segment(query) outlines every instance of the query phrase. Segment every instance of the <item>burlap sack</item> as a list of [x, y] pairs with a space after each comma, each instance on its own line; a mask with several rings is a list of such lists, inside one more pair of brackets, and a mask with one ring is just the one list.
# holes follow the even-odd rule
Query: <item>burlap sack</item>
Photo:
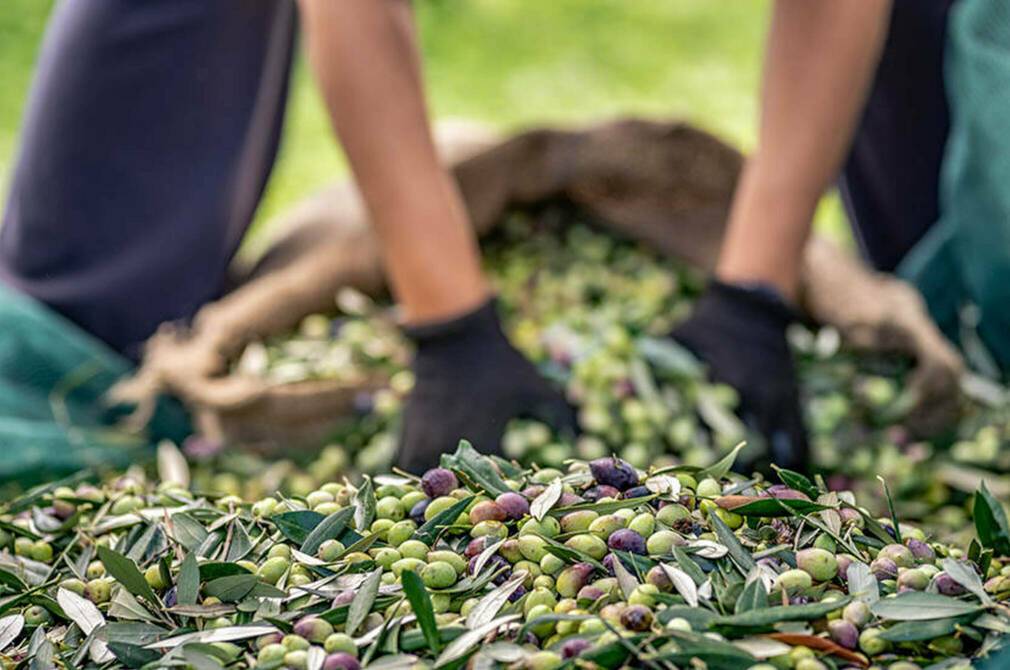
[[[346, 285], [376, 296], [385, 291], [380, 255], [353, 185], [344, 182], [296, 206], [274, 227], [283, 232], [240, 287], [221, 300], [202, 309], [188, 332], [165, 327], [150, 340], [138, 375], [116, 389], [115, 399], [138, 403], [143, 410], [159, 392], [176, 394], [191, 408], [201, 430], [212, 437], [267, 450], [317, 444], [349, 410], [354, 395], [371, 382], [350, 389], [324, 380], [272, 386], [258, 379], [227, 374], [228, 365], [250, 340], [289, 331], [306, 315], [331, 308], [335, 292]], [[457, 179], [478, 234], [487, 234], [510, 208], [562, 201], [582, 209], [618, 234], [647, 243], [659, 251], [710, 271], [714, 264], [743, 156], [714, 137], [683, 123], [623, 120], [584, 129], [535, 129], [496, 142], [483, 132], [453, 133], [440, 144]], [[893, 277], [877, 274], [822, 239], [813, 239], [806, 251], [802, 281], [803, 307], [812, 320], [837, 327], [846, 341], [864, 349], [908, 354], [917, 361], [912, 383], [919, 396], [912, 428], [926, 433], [948, 424], [957, 414], [962, 360], [936, 330], [915, 290]]]

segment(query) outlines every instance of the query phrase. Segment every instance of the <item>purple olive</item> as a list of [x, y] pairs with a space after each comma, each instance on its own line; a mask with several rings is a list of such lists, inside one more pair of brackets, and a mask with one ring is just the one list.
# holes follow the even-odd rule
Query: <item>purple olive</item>
[[165, 594], [163, 597], [165, 607], [173, 607], [177, 605], [177, 588], [173, 585]]
[[568, 491], [563, 491], [559, 499], [558, 504], [559, 507], [566, 507], [576, 505], [585, 502], [585, 499], [578, 495]]
[[888, 558], [877, 558], [872, 561], [870, 565], [871, 571], [878, 580], [883, 580], [894, 579], [897, 577], [898, 567], [894, 561]]
[[917, 561], [922, 562], [933, 562], [936, 557], [935, 552], [929, 544], [918, 539], [910, 538], [904, 542]]
[[614, 550], [631, 552], [636, 554], [645, 555], [647, 552], [645, 539], [638, 533], [629, 529], [619, 529], [610, 535], [608, 539], [608, 545], [610, 549]]
[[828, 622], [828, 631], [832, 640], [841, 646], [850, 649], [856, 649], [858, 645], [859, 635], [859, 630], [855, 625], [848, 621], [843, 619]]
[[651, 610], [647, 607], [643, 605], [628, 605], [622, 612], [620, 618], [621, 625], [625, 628], [632, 631], [640, 632], [649, 630], [653, 620], [653, 616]]
[[591, 502], [595, 502], [602, 498], [612, 498], [617, 499], [620, 495], [620, 491], [612, 486], [602, 485], [597, 485], [586, 490], [583, 495], [585, 499]]
[[542, 493], [543, 493], [546, 488], [544, 485], [534, 484], [529, 486], [521, 491], [521, 495], [529, 500], [533, 500]]
[[321, 644], [326, 638], [334, 632], [333, 626], [326, 621], [318, 617], [312, 616], [308, 616], [301, 619], [295, 623], [293, 629], [294, 633], [312, 642]]
[[477, 556], [485, 550], [489, 546], [495, 542], [495, 538], [492, 536], [480, 536], [470, 541], [464, 551], [464, 555], [467, 559], [471, 559]]
[[602, 564], [608, 573], [611, 577], [615, 576], [615, 571], [613, 563], [615, 559], [614, 555], [609, 553], [602, 559]]
[[423, 525], [425, 522], [425, 512], [431, 501], [431, 499], [422, 499], [415, 504], [411, 509], [409, 513], [409, 518], [419, 526]]
[[76, 511], [76, 506], [71, 502], [63, 500], [54, 500], [52, 507], [52, 515], [64, 521], [73, 516]]
[[595, 481], [599, 484], [608, 485], [623, 491], [638, 484], [639, 476], [635, 468], [625, 461], [615, 456], [597, 459], [590, 462], [590, 469]]
[[965, 589], [946, 572], [938, 572], [934, 578], [934, 583], [939, 593], [948, 596], [958, 596], [965, 593]]
[[363, 391], [355, 394], [352, 401], [352, 408], [355, 414], [359, 416], [365, 416], [373, 413], [375, 406], [375, 399], [373, 393]]
[[471, 524], [475, 525], [483, 521], [505, 521], [508, 517], [506, 511], [497, 503], [493, 501], [482, 501], [475, 505], [471, 510], [469, 514], [469, 519]]
[[509, 602], [516, 602], [526, 594], [527, 590], [524, 586], [520, 584], [512, 594], [508, 598]]
[[763, 496], [782, 499], [809, 500], [809, 497], [801, 492], [780, 484], [771, 486], [763, 492]]
[[856, 523], [862, 518], [858, 510], [846, 507], [838, 510], [838, 513], [842, 521], [846, 523]]
[[332, 603], [333, 607], [337, 607], [350, 604], [358, 594], [354, 590], [349, 589], [341, 592], [335, 597]]
[[855, 559], [851, 554], [843, 554], [836, 555], [836, 559], [838, 567], [838, 574], [841, 576], [843, 580], [847, 581], [847, 571]]
[[323, 662], [323, 670], [360, 670], [360, 662], [353, 656], [345, 652], [336, 652], [326, 656]]
[[562, 658], [567, 659], [573, 658], [578, 656], [583, 652], [592, 646], [588, 640], [579, 638], [574, 638], [567, 640], [562, 644], [561, 651]]
[[608, 594], [598, 587], [591, 585], [586, 585], [579, 590], [575, 599], [580, 601], [585, 600], [592, 602], [596, 602], [600, 598], [604, 597]]
[[509, 519], [517, 520], [522, 518], [529, 513], [529, 503], [526, 498], [518, 493], [512, 492], [506, 492], [498, 496], [495, 501], [505, 512]]
[[671, 580], [665, 570], [661, 566], [657, 565], [651, 568], [646, 575], [646, 582], [655, 586], [661, 591], [670, 591], [673, 587]]
[[[511, 564], [499, 555], [495, 554], [485, 563], [482, 569], [484, 571], [497, 571], [506, 568], [493, 580], [495, 584], [500, 584], [507, 580], [511, 568]], [[478, 556], [474, 556], [468, 563], [468, 573], [474, 576]]]
[[651, 495], [652, 492], [645, 486], [635, 486], [628, 489], [622, 493], [620, 497], [623, 499], [630, 499], [644, 497]]
[[518, 539], [513, 537], [505, 540], [496, 553], [513, 565], [524, 558], [520, 549], [520, 544]]
[[459, 484], [456, 475], [450, 470], [443, 468], [434, 468], [424, 473], [421, 481], [422, 489], [427, 496], [432, 499], [443, 496], [449, 495]]

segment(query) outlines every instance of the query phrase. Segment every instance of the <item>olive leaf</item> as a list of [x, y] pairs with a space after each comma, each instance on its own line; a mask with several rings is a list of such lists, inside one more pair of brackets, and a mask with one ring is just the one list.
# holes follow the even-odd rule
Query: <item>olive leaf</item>
[[271, 516], [270, 520], [285, 537], [293, 543], [300, 545], [304, 543], [310, 534], [325, 518], [322, 514], [309, 510], [297, 510]]
[[419, 575], [411, 570], [401, 573], [401, 581], [405, 593], [430, 650], [434, 654], [438, 654], [441, 647], [438, 632], [438, 627], [435, 621], [434, 612], [430, 597]]
[[678, 546], [673, 546], [671, 551], [680, 568], [691, 577], [695, 584], [699, 586], [705, 582], [706, 576], [704, 572], [692, 558]]
[[324, 518], [309, 534], [301, 545], [301, 551], [309, 555], [314, 555], [325, 541], [335, 538], [341, 534], [355, 513], [354, 508], [346, 507]]
[[548, 516], [555, 517], [561, 517], [573, 512], [589, 510], [594, 512], [601, 516], [613, 513], [622, 509], [627, 509], [636, 508], [658, 497], [659, 493], [653, 493], [649, 495], [601, 503], [581, 503], [574, 505], [556, 508], [549, 511]]
[[354, 511], [354, 517], [355, 527], [360, 530], [365, 530], [369, 528], [375, 517], [377, 504], [375, 496], [374, 489], [371, 479], [366, 476], [362, 484], [355, 492], [352, 498], [352, 503]]
[[671, 582], [676, 590], [691, 607], [698, 607], [699, 601], [697, 586], [694, 580], [685, 572], [677, 567], [670, 564], [661, 563], [660, 566]]
[[21, 633], [25, 625], [25, 620], [23, 615], [19, 614], [9, 615], [0, 618], [0, 652], [4, 651]]
[[441, 532], [447, 527], [453, 525], [459, 516], [470, 504], [474, 500], [475, 496], [470, 496], [458, 501], [448, 508], [440, 512], [427, 521], [415, 531], [413, 538], [422, 542], [430, 546], [435, 542]]
[[260, 580], [255, 574], [243, 574], [220, 577], [208, 582], [204, 587], [204, 592], [209, 596], [215, 597], [225, 603], [237, 603], [250, 594]]
[[108, 615], [113, 618], [125, 620], [153, 621], [154, 617], [137, 599], [124, 588], [116, 588], [109, 606]]
[[734, 611], [735, 614], [740, 614], [748, 611], [764, 609], [769, 607], [768, 593], [763, 581], [760, 577], [756, 576], [748, 579], [735, 604]]
[[250, 624], [238, 626], [229, 626], [184, 634], [153, 641], [145, 645], [145, 649], [172, 649], [193, 642], [205, 643], [210, 644], [220, 642], [231, 642], [253, 638], [276, 632], [276, 628], [272, 625], [260, 624]]
[[353, 634], [360, 626], [370, 612], [376, 599], [383, 570], [380, 566], [371, 572], [362, 583], [355, 598], [350, 604], [347, 614], [345, 629], [349, 634]]
[[818, 499], [821, 491], [805, 476], [794, 471], [778, 467], [773, 465], [772, 467], [782, 483], [792, 489], [802, 493], [812, 500]]
[[544, 535], [537, 535], [546, 542], [545, 550], [567, 563], [587, 563], [602, 571], [605, 569], [602, 563], [598, 561], [588, 554], [570, 547]]
[[57, 601], [70, 620], [77, 624], [86, 635], [96, 628], [105, 625], [105, 619], [94, 603], [64, 588], [60, 588], [57, 592]]
[[625, 599], [630, 598], [635, 589], [640, 585], [637, 579], [627, 569], [619, 557], [615, 554], [611, 554], [614, 573]]
[[474, 561], [472, 573], [475, 575], [480, 575], [487, 562], [498, 550], [504, 543], [505, 539], [502, 539], [485, 548], [477, 557], [475, 561]]
[[103, 546], [99, 546], [97, 552], [100, 559], [109, 575], [116, 579], [120, 584], [134, 595], [146, 599], [152, 604], [160, 602], [145, 578], [131, 559], [113, 550]]
[[750, 610], [742, 613], [728, 616], [718, 617], [711, 622], [711, 627], [727, 635], [731, 635], [743, 633], [748, 634], [765, 630], [771, 630], [774, 625], [785, 622], [806, 621], [815, 620], [844, 607], [851, 601], [851, 597], [844, 597], [836, 600], [801, 605], [779, 606], [763, 609]]
[[488, 634], [521, 617], [517, 613], [500, 617], [479, 628], [469, 631], [458, 637], [448, 645], [445, 648], [435, 661], [434, 668], [441, 668], [451, 664], [463, 658], [473, 651], [474, 647], [479, 645]]
[[846, 578], [850, 595], [855, 599], [863, 602], [868, 605], [872, 605], [879, 600], [879, 585], [876, 577], [865, 563], [854, 561], [847, 567]]
[[996, 554], [1003, 555], [1010, 555], [1010, 525], [1005, 511], [1001, 504], [991, 493], [984, 482], [974, 496], [973, 512], [974, 520], [979, 540], [986, 548], [993, 549]]
[[480, 488], [491, 497], [496, 497], [511, 490], [498, 473], [493, 461], [480, 453], [466, 440], [461, 440], [454, 454], [442, 454], [441, 459], [441, 466], [462, 474], [467, 479]]
[[880, 638], [892, 642], [912, 642], [930, 640], [952, 634], [957, 630], [958, 626], [969, 623], [976, 617], [978, 613], [971, 613], [966, 615], [925, 621], [906, 621], [893, 625], [882, 632]]
[[563, 485], [561, 479], [557, 478], [538, 496], [534, 499], [530, 505], [530, 516], [537, 521], [541, 521], [562, 496], [563, 490]]
[[185, 548], [190, 551], [196, 550], [206, 541], [209, 534], [205, 526], [188, 514], [176, 514], [171, 518], [172, 537]]
[[724, 457], [714, 464], [700, 471], [697, 476], [698, 481], [704, 478], [710, 478], [720, 480], [728, 474], [732, 468], [741, 450], [746, 446], [746, 442], [740, 442]]
[[517, 589], [521, 586], [527, 575], [526, 571], [520, 570], [500, 586], [486, 594], [472, 609], [466, 619], [467, 628], [474, 629], [479, 628], [493, 620], [499, 611]]
[[945, 558], [941, 564], [942, 570], [956, 582], [968, 591], [980, 599], [982, 603], [987, 605], [992, 602], [991, 597], [985, 592], [983, 584], [980, 578], [973, 568], [967, 562], [957, 560], [950, 558]]
[[901, 532], [899, 519], [898, 519], [890, 489], [884, 477], [878, 475], [877, 478], [881, 485], [884, 491], [888, 509], [896, 542], [899, 544], [904, 544]]
[[886, 598], [881, 599], [871, 606], [871, 611], [880, 618], [899, 621], [925, 621], [965, 615], [981, 611], [981, 606], [939, 594], [910, 591]]
[[190, 473], [187, 461], [175, 444], [167, 440], [162, 440], [157, 447], [156, 456], [158, 477], [162, 482], [172, 484], [183, 489], [188, 489], [190, 482]]
[[701, 634], [681, 632], [675, 632], [670, 634], [674, 642], [654, 657], [654, 660], [668, 661], [684, 668], [699, 660], [707, 670], [738, 670], [753, 665], [756, 659], [746, 651], [728, 642], [712, 639]]
[[715, 500], [716, 504], [722, 508], [744, 517], [776, 517], [793, 516], [797, 514], [808, 514], [832, 509], [828, 506], [807, 500], [750, 496], [723, 496]]
[[726, 548], [732, 560], [742, 571], [746, 575], [757, 565], [751, 554], [740, 542], [736, 535], [726, 525], [719, 516], [713, 513], [709, 515], [709, 521], [719, 540]]

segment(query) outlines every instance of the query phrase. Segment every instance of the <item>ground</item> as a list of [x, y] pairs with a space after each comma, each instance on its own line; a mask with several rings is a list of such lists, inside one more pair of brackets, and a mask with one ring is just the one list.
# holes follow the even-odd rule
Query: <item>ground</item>
[[[458, 0], [416, 0], [431, 104], [435, 118], [462, 117], [482, 120], [506, 129], [542, 122], [580, 122], [626, 114], [679, 117], [695, 122], [745, 149], [753, 146], [761, 45], [767, 21], [767, 0], [729, 3], [704, 0]], [[286, 206], [344, 172], [343, 162], [304, 62], [298, 62], [281, 155], [257, 219], [258, 226]], [[0, 76], [5, 92], [0, 98], [0, 200], [2, 206], [15, 150], [22, 108], [51, 0], [7, 0], [0, 16]], [[822, 225], [838, 232], [841, 218], [833, 203], [820, 215]]]

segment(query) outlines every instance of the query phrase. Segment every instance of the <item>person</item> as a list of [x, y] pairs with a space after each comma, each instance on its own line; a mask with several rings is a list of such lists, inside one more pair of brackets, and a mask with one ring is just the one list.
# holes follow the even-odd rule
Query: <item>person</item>
[[711, 375], [737, 388], [743, 418], [766, 437], [772, 462], [801, 469], [808, 459], [807, 442], [786, 330], [795, 315], [801, 258], [817, 203], [831, 183], [838, 179], [843, 202], [862, 251], [876, 269], [891, 273], [938, 220], [941, 165], [950, 124], [943, 74], [947, 24], [955, 0], [865, 0], [858, 2], [775, 0], [766, 49], [758, 145], [746, 164], [736, 191], [715, 275], [692, 315], [672, 334], [708, 364]]
[[399, 463], [412, 472], [431, 465], [462, 436], [491, 451], [511, 417], [530, 414], [562, 429], [574, 426], [573, 413], [564, 400], [504, 338], [459, 192], [437, 160], [428, 125], [416, 39], [408, 0], [149, 0], [92, 0], [56, 4], [41, 51], [0, 236], [0, 280], [49, 306], [120, 351], [136, 358], [145, 339], [163, 322], [185, 320], [225, 290], [228, 266], [251, 222], [277, 153], [299, 22], [316, 79], [379, 238], [390, 283], [415, 346], [416, 385], [406, 404]]

